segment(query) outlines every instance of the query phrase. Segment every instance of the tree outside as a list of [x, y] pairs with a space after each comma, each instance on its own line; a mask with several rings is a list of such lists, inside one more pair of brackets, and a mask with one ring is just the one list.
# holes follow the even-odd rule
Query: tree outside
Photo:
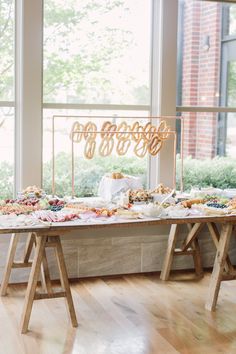
[[[44, 37], [44, 103], [127, 104], [149, 104], [150, 99], [149, 78], [149, 55], [150, 51], [148, 37], [150, 33], [146, 24], [150, 24], [150, 1], [138, 0], [45, 0]], [[78, 157], [76, 163], [76, 192], [79, 196], [96, 194], [99, 181], [106, 172], [118, 170], [128, 174], [143, 176], [144, 181], [147, 171], [147, 163], [130, 156], [126, 158], [95, 158], [92, 163]], [[0, 5], [0, 101], [14, 102], [14, 0], [3, 0]], [[235, 187], [235, 158], [223, 158], [201, 161], [186, 157], [185, 166], [185, 185], [188, 190], [192, 186], [202, 186], [211, 185], [223, 188]], [[11, 197], [13, 192], [14, 178], [13, 162], [14, 150], [14, 113], [13, 109], [5, 107], [0, 110], [0, 150], [0, 191], [1, 197]], [[57, 170], [57, 190], [60, 195], [70, 194], [70, 156], [66, 153], [60, 153], [56, 156]], [[230, 62], [228, 73], [228, 106], [235, 106], [236, 100], [236, 67], [235, 62]], [[233, 36], [236, 32], [236, 5], [229, 5], [229, 23], [228, 33]], [[49, 158], [44, 163], [44, 187], [50, 193], [51, 173], [51, 162]], [[235, 114], [228, 114], [228, 124], [232, 127], [228, 133], [227, 147], [233, 138], [231, 134], [235, 125]], [[51, 133], [44, 118], [44, 133]], [[230, 150], [226, 147], [226, 153], [230, 155]]]

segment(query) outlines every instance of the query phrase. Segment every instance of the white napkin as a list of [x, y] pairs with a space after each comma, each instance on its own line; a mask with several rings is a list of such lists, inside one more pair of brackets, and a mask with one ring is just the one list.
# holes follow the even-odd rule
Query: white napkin
[[98, 195], [108, 201], [110, 201], [121, 193], [123, 193], [130, 189], [138, 189], [142, 188], [142, 186], [141, 179], [138, 177], [128, 176], [121, 179], [113, 179], [105, 175], [106, 176], [103, 176], [100, 182], [98, 190]]

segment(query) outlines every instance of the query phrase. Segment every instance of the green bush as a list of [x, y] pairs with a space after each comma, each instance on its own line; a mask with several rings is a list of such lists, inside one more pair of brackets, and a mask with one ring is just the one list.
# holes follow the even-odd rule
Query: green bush
[[[217, 188], [225, 189], [230, 188], [236, 188], [236, 159], [225, 157], [216, 157], [213, 159], [200, 160], [189, 158], [184, 159], [184, 188], [186, 191], [191, 189], [191, 187], [207, 187], [211, 186]], [[177, 158], [177, 188], [180, 189], [180, 178], [181, 162], [180, 158]]]
[[[103, 175], [108, 172], [121, 172], [130, 175], [141, 176], [143, 185], [146, 187], [147, 161], [142, 159], [131, 157], [119, 157], [115, 158], [110, 156], [108, 157], [96, 157], [91, 160], [87, 160], [81, 157], [75, 159], [75, 193], [78, 197], [97, 195], [98, 185]], [[71, 160], [70, 155], [62, 152], [57, 155], [55, 159], [55, 170], [56, 174], [55, 179], [56, 194], [59, 196], [67, 195], [71, 195]], [[51, 165], [51, 161], [44, 164], [43, 183], [43, 187], [47, 193], [51, 194], [51, 178], [52, 174]]]
[[0, 199], [7, 199], [12, 198], [14, 189], [14, 173], [13, 164], [9, 164], [8, 162], [4, 161], [0, 163]]
[[[142, 177], [143, 186], [146, 186], [147, 160], [130, 157], [120, 157], [116, 158], [110, 157], [105, 158], [101, 157], [96, 157], [92, 160], [86, 160], [82, 158], [76, 158], [75, 163], [75, 191], [77, 196], [83, 196], [96, 195], [100, 179], [105, 173], [113, 171], [120, 171], [126, 174]], [[236, 159], [221, 157], [217, 157], [211, 160], [198, 160], [187, 157], [184, 161], [184, 186], [185, 190], [189, 190], [193, 187], [206, 187], [210, 186], [223, 189], [230, 188], [236, 188]], [[67, 195], [71, 195], [71, 160], [69, 155], [65, 153], [61, 153], [56, 156], [56, 191], [59, 196]], [[0, 199], [12, 198], [13, 194], [13, 165], [10, 164], [5, 161], [0, 164]], [[51, 161], [44, 164], [43, 182], [43, 186], [47, 193], [51, 194]], [[177, 188], [180, 189], [180, 170], [181, 160], [177, 157]]]

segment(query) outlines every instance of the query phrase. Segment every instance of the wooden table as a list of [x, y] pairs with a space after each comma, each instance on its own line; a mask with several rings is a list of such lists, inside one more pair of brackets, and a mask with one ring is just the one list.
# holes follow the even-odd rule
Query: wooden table
[[[233, 227], [236, 222], [236, 216], [229, 216], [225, 217], [195, 217], [180, 219], [150, 219], [119, 221], [97, 222], [92, 223], [84, 222], [55, 223], [50, 226], [15, 228], [0, 228], [0, 234], [12, 234], [8, 255], [1, 286], [1, 296], [5, 296], [12, 268], [16, 268], [31, 267], [30, 275], [27, 288], [22, 316], [21, 327], [21, 333], [27, 333], [31, 313], [34, 300], [51, 298], [64, 297], [66, 298], [71, 321], [73, 326], [77, 327], [77, 321], [71, 293], [60, 238], [67, 235], [68, 232], [79, 231], [86, 229], [108, 228], [121, 227], [171, 225], [166, 254], [161, 274], [161, 280], [168, 280], [172, 262], [174, 256], [181, 255], [191, 255], [193, 258], [196, 272], [199, 276], [203, 274], [200, 251], [197, 237], [203, 226], [207, 225], [217, 249], [214, 266], [211, 278], [206, 304], [206, 309], [211, 310], [215, 309], [219, 292], [221, 281], [227, 279], [236, 279], [236, 274], [228, 255], [228, 249]], [[56, 256], [62, 289], [58, 292], [54, 292], [51, 284], [46, 254], [46, 247], [54, 247]], [[19, 238], [19, 233], [25, 233], [29, 233], [22, 262], [15, 262], [14, 259], [17, 245]], [[179, 226], [185, 224], [188, 228], [188, 233], [180, 249], [175, 248], [178, 235]], [[43, 289], [43, 293], [37, 293], [36, 290], [41, 271], [41, 281]], [[31, 252], [35, 246], [33, 261], [30, 261]], [[221, 225], [221, 231], [219, 232], [216, 224]]]

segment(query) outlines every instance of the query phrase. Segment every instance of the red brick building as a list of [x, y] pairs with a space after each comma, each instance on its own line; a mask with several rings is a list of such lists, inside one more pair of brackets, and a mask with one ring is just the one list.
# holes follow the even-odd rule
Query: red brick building
[[[222, 5], [214, 2], [190, 1], [184, 1], [181, 5], [180, 11], [182, 12], [182, 30], [180, 30], [182, 54], [182, 61], [178, 66], [178, 70], [182, 70], [182, 80], [181, 106], [208, 106], [215, 107], [219, 106], [220, 92], [221, 59]], [[185, 124], [185, 138], [184, 153], [185, 157], [190, 155], [194, 158], [213, 158], [217, 153], [217, 137], [218, 113], [183, 113]]]

